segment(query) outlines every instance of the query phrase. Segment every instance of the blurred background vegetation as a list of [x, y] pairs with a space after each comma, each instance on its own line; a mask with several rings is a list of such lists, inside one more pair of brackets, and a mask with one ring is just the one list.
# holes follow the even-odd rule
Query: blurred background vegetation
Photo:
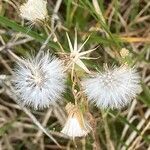
[[[120, 64], [120, 59], [118, 55], [122, 47], [123, 48], [127, 48], [130, 52], [130, 56], [126, 59], [133, 65], [137, 66], [142, 78], [141, 84], [143, 88], [141, 94], [127, 107], [119, 111], [113, 111], [109, 110], [105, 112], [93, 106], [89, 109], [93, 116], [95, 128], [91, 134], [85, 138], [80, 138], [75, 141], [69, 140], [61, 134], [59, 132], [64, 124], [67, 117], [64, 108], [64, 103], [69, 101], [73, 101], [73, 95], [71, 92], [71, 88], [70, 81], [68, 81], [68, 89], [64, 96], [64, 102], [55, 107], [51, 107], [42, 111], [26, 110], [22, 110], [16, 103], [15, 97], [10, 93], [9, 84], [15, 63], [14, 54], [21, 57], [30, 54], [37, 53], [43, 42], [46, 40], [48, 32], [41, 24], [31, 26], [21, 19], [19, 15], [19, 7], [25, 0], [1, 0], [0, 3], [0, 150], [30, 150], [61, 149], [96, 150], [150, 150], [150, 78], [150, 0], [56, 0], [48, 0], [49, 23], [52, 28], [55, 25], [59, 26], [55, 32], [59, 42], [52, 38], [49, 42], [46, 48], [52, 53], [58, 54], [61, 50], [60, 44], [67, 53], [69, 49], [66, 36], [66, 31], [68, 32], [72, 40], [74, 40], [74, 29], [77, 28], [78, 32], [78, 42], [82, 43], [90, 34], [90, 38], [85, 46], [84, 50], [99, 46], [91, 55], [93, 57], [98, 57], [98, 59], [85, 61], [85, 63], [90, 70], [95, 70], [95, 68], [102, 68], [104, 63], [106, 63], [110, 66]], [[35, 116], [39, 122], [48, 129], [49, 132], [61, 146], [60, 148], [46, 135], [42, 133], [40, 129], [35, 124]], [[84, 76], [84, 72], [77, 67], [79, 76]]]

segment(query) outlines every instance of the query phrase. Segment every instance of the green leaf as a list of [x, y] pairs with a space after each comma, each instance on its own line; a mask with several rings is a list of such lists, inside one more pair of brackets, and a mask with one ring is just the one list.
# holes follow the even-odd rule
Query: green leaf
[[[109, 110], [108, 114], [113, 117], [115, 117], [119, 120], [124, 124], [127, 124], [131, 130], [132, 129], [134, 131], [136, 131], [138, 135], [141, 135], [141, 132], [131, 123], [124, 117], [123, 117], [114, 111], [110, 110]], [[142, 135], [142, 138], [148, 143], [150, 142], [150, 138], [149, 140], [148, 136], [146, 136]]]
[[[46, 35], [41, 35], [36, 32], [31, 30], [30, 28], [26, 27], [24, 27], [20, 25], [15, 22], [14, 21], [2, 16], [0, 16], [0, 24], [5, 27], [8, 27], [14, 30], [15, 31], [23, 33], [28, 35], [35, 39], [37, 41], [42, 43], [45, 42], [46, 38], [47, 38]], [[49, 41], [48, 46], [53, 47], [51, 48], [57, 49], [59, 48], [57, 44], [51, 41]]]
[[67, 27], [70, 27], [71, 25], [72, 19], [70, 13], [71, 15], [70, 11], [71, 13], [71, 6], [72, 0], [69, 0], [65, 3], [67, 4], [66, 15], [66, 23]]
[[0, 129], [0, 136], [4, 135], [12, 126], [11, 127], [12, 123], [13, 122], [11, 122], [4, 124]]
[[143, 92], [139, 97], [139, 99], [149, 107], [150, 107], [150, 89], [148, 87], [148, 85], [147, 87], [144, 83], [142, 86], [143, 88]]

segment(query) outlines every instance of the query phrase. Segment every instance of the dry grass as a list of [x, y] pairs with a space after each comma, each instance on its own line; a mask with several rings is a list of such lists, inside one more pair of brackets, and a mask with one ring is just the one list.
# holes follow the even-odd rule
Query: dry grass
[[[95, 0], [91, 1], [87, 0], [57, 0], [57, 2], [50, 0], [48, 0], [48, 6], [51, 22], [51, 28], [54, 29], [55, 23], [58, 27], [55, 32], [58, 41], [56, 43], [51, 36], [51, 41], [44, 44], [43, 43], [46, 39], [47, 30], [40, 26], [34, 26], [30, 29], [36, 32], [40, 36], [36, 38], [36, 35], [26, 30], [27, 25], [21, 20], [18, 14], [18, 9], [23, 0], [2, 0], [0, 3], [0, 14], [6, 18], [8, 18], [23, 26], [23, 29], [8, 22], [2, 18], [0, 18], [0, 88], [0, 150], [43, 150], [47, 149], [51, 150], [55, 149], [74, 150], [72, 149], [85, 150], [150, 150], [150, 88], [150, 4], [149, 0], [111, 0], [102, 1]], [[87, 44], [87, 47], [94, 47], [99, 46], [92, 56], [101, 58], [93, 61], [86, 61], [87, 66], [92, 70], [96, 67], [101, 67], [103, 63], [114, 64], [119, 64], [117, 54], [123, 46], [130, 50], [132, 59], [130, 61], [137, 66], [141, 74], [143, 87], [142, 92], [137, 99], [134, 99], [130, 105], [121, 111], [114, 111], [108, 110], [107, 112], [99, 110], [93, 106], [89, 109], [92, 115], [91, 120], [93, 127], [93, 131], [85, 138], [74, 140], [76, 141], [69, 140], [62, 134], [60, 132], [67, 118], [64, 108], [65, 104], [69, 101], [73, 101], [71, 90], [71, 86], [68, 80], [68, 88], [66, 93], [64, 96], [64, 102], [55, 107], [51, 107], [42, 111], [36, 111], [17, 105], [17, 98], [14, 94], [10, 82], [11, 77], [15, 63], [15, 61], [19, 59], [19, 56], [24, 56], [28, 53], [37, 53], [37, 52], [43, 44], [42, 50], [50, 48], [51, 53], [57, 53], [62, 52], [62, 48], [68, 51], [65, 32], [68, 31], [70, 35], [74, 35], [74, 28], [77, 27], [79, 36], [82, 41], [91, 33], [91, 37]], [[78, 75], [83, 77], [83, 72], [79, 69]], [[56, 15], [58, 15], [59, 20], [56, 19]]]

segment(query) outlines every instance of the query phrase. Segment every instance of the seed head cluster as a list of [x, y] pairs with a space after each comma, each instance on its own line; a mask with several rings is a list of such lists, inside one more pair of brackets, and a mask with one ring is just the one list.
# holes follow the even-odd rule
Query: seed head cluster
[[[127, 49], [123, 48], [120, 53], [120, 57], [125, 60], [124, 66], [117, 67], [107, 68], [109, 67], [104, 68], [104, 71], [93, 74], [86, 65], [83, 60], [98, 59], [90, 56], [91, 53], [95, 51], [98, 47], [91, 49], [91, 48], [84, 51], [84, 45], [89, 41], [90, 36], [81, 44], [78, 43], [77, 34], [77, 30], [75, 30], [74, 44], [72, 43], [68, 33], [66, 34], [68, 42], [69, 48], [69, 53], [63, 53], [66, 57], [69, 56], [69, 60], [63, 62], [67, 63], [65, 70], [61, 60], [57, 58], [50, 55], [49, 52], [43, 53], [41, 51], [42, 47], [39, 53], [34, 57], [30, 57], [18, 62], [16, 67], [14, 71], [13, 83], [16, 94], [18, 97], [18, 102], [22, 105], [26, 105], [31, 107], [35, 109], [41, 109], [46, 108], [52, 105], [56, 104], [57, 101], [62, 99], [62, 95], [65, 90], [65, 83], [66, 75], [64, 72], [69, 72], [71, 76], [72, 86], [72, 91], [77, 91], [73, 93], [75, 100], [75, 105], [69, 102], [66, 106], [66, 110], [68, 117], [66, 122], [61, 132], [71, 138], [80, 137], [84, 137], [92, 130], [90, 122], [85, 116], [86, 111], [82, 112], [82, 108], [78, 104], [78, 99], [84, 100], [85, 96], [79, 95], [77, 90], [75, 88], [81, 85], [83, 90], [81, 93], [86, 95], [89, 102], [95, 103], [97, 107], [103, 108], [104, 109], [108, 108], [113, 109], [119, 109], [129, 104], [141, 91], [140, 81], [140, 77], [135, 68], [129, 67], [125, 59], [129, 57], [129, 52]], [[44, 26], [45, 31], [52, 31], [47, 19], [48, 15], [47, 6], [47, 0], [28, 0], [20, 6], [20, 17], [27, 20], [33, 24], [36, 23], [42, 22]], [[81, 80], [81, 84], [78, 84], [80, 80], [77, 76], [79, 74], [75, 72], [76, 64], [91, 77]], [[56, 6], [54, 10], [54, 14], [56, 15], [59, 5], [60, 1], [56, 1]], [[47, 40], [43, 45], [46, 45]], [[77, 93], [77, 98], [74, 94]], [[80, 87], [77, 89], [81, 89]]]

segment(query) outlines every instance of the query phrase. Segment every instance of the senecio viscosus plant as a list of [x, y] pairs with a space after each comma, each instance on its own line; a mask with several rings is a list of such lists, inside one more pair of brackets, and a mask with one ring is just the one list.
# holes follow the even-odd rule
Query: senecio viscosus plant
[[[122, 64], [119, 66], [109, 67], [105, 64], [102, 71], [90, 71], [86, 65], [84, 64], [82, 60], [87, 59], [96, 59], [89, 57], [89, 54], [96, 50], [96, 48], [83, 51], [82, 50], [87, 41], [88, 41], [89, 37], [80, 46], [77, 42], [77, 31], [75, 30], [74, 44], [73, 45], [67, 32], [66, 34], [70, 51], [69, 53], [65, 53], [61, 54], [68, 59], [63, 59], [57, 58], [48, 52], [40, 52], [35, 56], [23, 59], [17, 63], [14, 73], [13, 85], [16, 93], [19, 98], [19, 102], [26, 106], [29, 106], [35, 109], [41, 109], [49, 107], [50, 105], [54, 105], [61, 100], [66, 88], [65, 82], [68, 74], [70, 74], [72, 83], [72, 90], [75, 100], [74, 104], [69, 102], [66, 106], [66, 111], [68, 115], [68, 118], [61, 132], [71, 138], [86, 136], [92, 129], [92, 128], [86, 116], [88, 109], [81, 109], [81, 105], [87, 104], [87, 101], [95, 104], [98, 108], [105, 109], [119, 109], [125, 106], [130, 103], [132, 99], [136, 97], [136, 95], [140, 93], [141, 89], [140, 82], [140, 77], [135, 67], [131, 67], [126, 61], [122, 61]], [[36, 4], [34, 0], [29, 0], [20, 7], [20, 16], [33, 24], [42, 23], [47, 25], [46, 20], [48, 19], [47, 2], [44, 0], [36, 0]], [[79, 79], [76, 68], [76, 65], [83, 69], [87, 75], [83, 79]], [[122, 60], [129, 55], [129, 51], [127, 49], [123, 48], [120, 53], [120, 56]], [[77, 85], [80, 88], [76, 88]]]

